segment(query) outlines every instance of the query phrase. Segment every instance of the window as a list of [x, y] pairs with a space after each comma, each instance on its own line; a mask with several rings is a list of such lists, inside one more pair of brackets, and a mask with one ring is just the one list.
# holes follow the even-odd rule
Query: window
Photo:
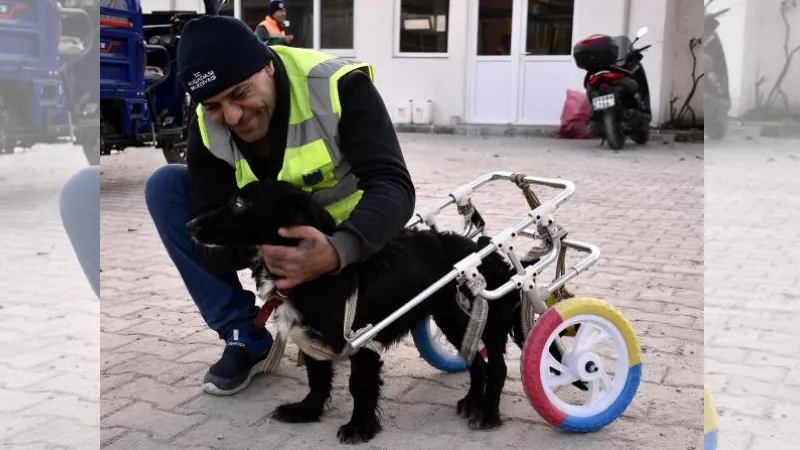
[[399, 43], [398, 47], [400, 53], [419, 53], [442, 54], [448, 51], [449, 0], [398, 0], [400, 5], [399, 24]]
[[[287, 35], [293, 35], [294, 38], [290, 45], [294, 47], [313, 48], [313, 0], [293, 0], [290, 2], [285, 2], [286, 10], [286, 20], [290, 24], [284, 30]], [[269, 12], [269, 1], [259, 0], [241, 0], [242, 10], [241, 18], [253, 31], [264, 20]]]
[[528, 11], [526, 45], [526, 54], [531, 55], [570, 55], [572, 50], [572, 27], [574, 15], [574, 0], [528, 0]]
[[[303, 48], [333, 50], [351, 50], [354, 46], [354, 0], [291, 0], [285, 1], [286, 13], [286, 21], [290, 24], [285, 29], [286, 34], [294, 37], [289, 46]], [[241, 0], [242, 9], [241, 18], [253, 31], [264, 20], [269, 10], [269, 0]], [[233, 15], [233, 1], [230, 0], [226, 6], [220, 13], [226, 15]]]
[[[293, 39], [289, 46], [296, 47], [314, 49], [314, 9], [313, 0], [291, 0], [284, 2], [286, 9], [286, 19], [290, 25], [285, 29], [286, 35], [293, 35]], [[268, 7], [269, 2], [260, 2]]]
[[478, 36], [477, 55], [482, 56], [486, 56], [509, 55], [511, 38], [512, 26], [513, 0], [480, 0], [479, 4], [478, 21]]
[[321, 14], [320, 12], [320, 48], [325, 49], [353, 49], [354, 7], [354, 0], [322, 0], [320, 3]]

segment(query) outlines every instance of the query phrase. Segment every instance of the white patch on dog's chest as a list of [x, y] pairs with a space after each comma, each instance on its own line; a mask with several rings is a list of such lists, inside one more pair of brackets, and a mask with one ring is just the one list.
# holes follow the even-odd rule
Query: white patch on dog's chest
[[[279, 333], [287, 336], [291, 327], [300, 323], [302, 316], [288, 301], [283, 301], [273, 312], [270, 320], [276, 324]], [[267, 272], [263, 270], [258, 270], [255, 275], [256, 283], [258, 290], [258, 295], [262, 302], [268, 301], [273, 294], [275, 289], [275, 284], [274, 279], [269, 276]]]
[[[327, 353], [333, 354], [331, 350], [324, 344], [319, 341], [319, 333], [301, 325], [302, 315], [288, 300], [284, 300], [281, 304], [276, 307], [271, 316], [269, 321], [276, 324], [277, 332], [282, 335], [288, 337], [301, 348], [324, 348]], [[256, 282], [258, 292], [258, 296], [262, 304], [267, 302], [271, 297], [276, 289], [274, 280], [267, 271], [262, 269], [255, 271], [254, 277]]]
[[287, 335], [292, 326], [300, 324], [301, 315], [290, 303], [285, 301], [279, 306], [276, 309], [273, 313], [275, 321], [277, 325], [278, 332], [283, 335]]

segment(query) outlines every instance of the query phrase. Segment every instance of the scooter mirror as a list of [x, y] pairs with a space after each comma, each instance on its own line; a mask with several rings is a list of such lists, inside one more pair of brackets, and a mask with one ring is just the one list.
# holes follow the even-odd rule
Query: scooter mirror
[[637, 31], [636, 35], [637, 39], [640, 39], [645, 36], [648, 32], [649, 31], [647, 26], [643, 26]]

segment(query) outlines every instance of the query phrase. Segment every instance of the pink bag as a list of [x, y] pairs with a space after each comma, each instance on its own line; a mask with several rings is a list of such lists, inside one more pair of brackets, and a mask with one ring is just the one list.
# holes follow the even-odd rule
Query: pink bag
[[557, 132], [557, 137], [564, 139], [588, 139], [592, 137], [589, 122], [589, 115], [591, 106], [585, 93], [572, 90], [567, 90], [567, 96], [562, 111], [560, 127]]

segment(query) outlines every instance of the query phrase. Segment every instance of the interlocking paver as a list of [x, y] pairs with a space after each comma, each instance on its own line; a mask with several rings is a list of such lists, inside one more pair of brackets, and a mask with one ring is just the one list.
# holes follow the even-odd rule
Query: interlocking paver
[[[598, 142], [426, 135], [401, 135], [405, 156], [417, 187], [419, 208], [440, 200], [452, 189], [490, 170], [521, 171], [540, 176], [565, 178], [577, 182], [576, 196], [555, 214], [576, 239], [598, 244], [603, 253], [598, 265], [571, 282], [571, 289], [579, 294], [603, 298], [618, 306], [630, 319], [642, 342], [645, 374], [639, 394], [623, 417], [602, 431], [584, 436], [556, 431], [534, 412], [521, 387], [519, 349], [508, 347], [509, 374], [502, 403], [504, 427], [492, 432], [472, 432], [455, 413], [455, 403], [466, 391], [467, 374], [443, 374], [421, 360], [409, 338], [386, 356], [384, 396], [385, 430], [364, 449], [527, 449], [586, 448], [609, 449], [696, 449], [702, 447], [703, 319], [703, 148], [699, 145], [655, 145], [618, 152], [598, 148]], [[143, 188], [147, 176], [163, 163], [159, 152], [152, 149], [133, 149], [103, 158], [102, 211], [103, 387], [103, 445], [107, 448], [207, 449], [286, 448], [322, 449], [339, 448], [335, 429], [349, 418], [352, 402], [347, 391], [348, 363], [337, 370], [330, 408], [320, 424], [291, 426], [268, 420], [268, 415], [279, 402], [300, 400], [306, 392], [305, 370], [295, 366], [296, 350], [291, 344], [277, 374], [256, 378], [246, 392], [227, 398], [214, 398], [201, 393], [200, 383], [204, 370], [217, 359], [222, 349], [214, 333], [205, 328], [155, 232], [144, 203]], [[526, 206], [519, 190], [509, 183], [475, 193], [474, 201], [494, 233], [524, 217]], [[453, 210], [442, 215], [440, 223], [448, 228], [461, 227]], [[552, 189], [537, 189], [540, 198], [554, 195]], [[244, 285], [253, 288], [247, 272], [241, 273]], [[158, 373], [158, 361], [164, 361], [162, 373]], [[575, 253], [567, 261], [578, 261]]]
[[99, 382], [100, 374], [99, 305], [79, 265], [59, 217], [59, 194], [64, 183], [86, 164], [82, 151], [73, 145], [40, 146], [14, 155], [0, 155], [0, 241], [3, 245], [0, 255], [0, 373], [0, 449], [40, 450], [96, 448], [99, 444]]
[[800, 386], [796, 381], [800, 355], [800, 309], [797, 292], [800, 273], [797, 268], [800, 257], [800, 196], [800, 179], [796, 175], [800, 165], [800, 154], [797, 150], [797, 140], [759, 139], [744, 141], [731, 138], [723, 142], [706, 144], [705, 198], [706, 202], [705, 224], [706, 258], [705, 294], [705, 374], [720, 413], [719, 426], [720, 449], [762, 450], [800, 447]]

